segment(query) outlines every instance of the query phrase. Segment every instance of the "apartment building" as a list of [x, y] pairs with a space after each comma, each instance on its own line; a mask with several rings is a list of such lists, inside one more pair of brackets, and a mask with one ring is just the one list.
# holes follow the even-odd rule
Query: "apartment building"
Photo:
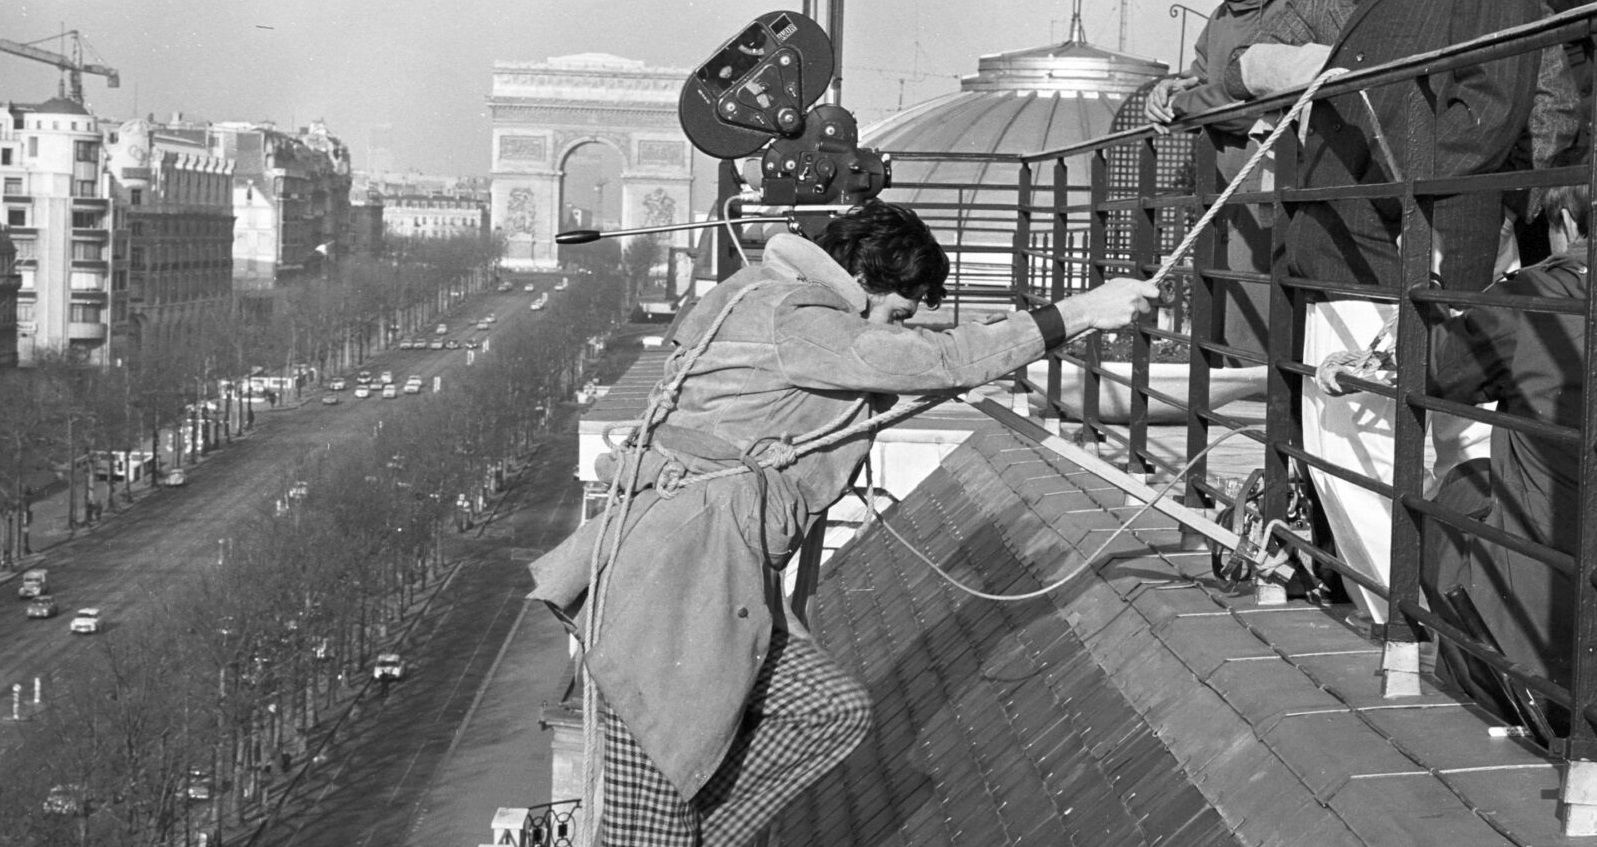
[[113, 272], [110, 322], [114, 358], [125, 358], [131, 351], [156, 345], [168, 349], [195, 341], [206, 324], [213, 324], [230, 309], [233, 267], [233, 161], [211, 154], [207, 128], [185, 124], [179, 118], [167, 125], [140, 119], [124, 122], [106, 132], [106, 154], [118, 216], [116, 238], [125, 244], [127, 269]]
[[15, 250], [19, 284], [16, 297], [16, 354], [18, 364], [26, 366], [56, 351], [90, 364], [108, 364], [109, 315], [113, 297], [111, 281], [123, 261], [113, 250], [113, 219], [109, 176], [103, 165], [102, 137], [98, 121], [79, 104], [59, 97], [34, 105], [8, 103], [0, 108], [0, 202]]

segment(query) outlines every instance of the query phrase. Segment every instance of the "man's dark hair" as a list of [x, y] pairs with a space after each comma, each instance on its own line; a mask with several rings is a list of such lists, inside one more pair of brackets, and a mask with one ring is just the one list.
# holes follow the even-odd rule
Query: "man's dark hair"
[[829, 222], [815, 241], [840, 265], [851, 274], [862, 275], [862, 285], [868, 292], [878, 294], [894, 293], [924, 302], [930, 308], [936, 308], [946, 294], [945, 282], [949, 269], [948, 258], [928, 227], [907, 207], [872, 199]]

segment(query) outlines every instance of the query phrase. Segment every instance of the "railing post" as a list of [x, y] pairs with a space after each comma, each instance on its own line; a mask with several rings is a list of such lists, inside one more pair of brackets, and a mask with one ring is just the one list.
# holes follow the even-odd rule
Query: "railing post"
[[[1147, 267], [1157, 261], [1159, 208], [1153, 204], [1157, 186], [1157, 150], [1152, 135], [1140, 141], [1138, 150], [1137, 209], [1133, 217], [1132, 275], [1145, 280], [1149, 275]], [[1147, 395], [1150, 349], [1149, 338], [1141, 327], [1158, 321], [1159, 311], [1155, 310], [1140, 318], [1132, 329], [1132, 387], [1130, 411], [1130, 436], [1127, 471], [1133, 474], [1147, 474], [1153, 469], [1147, 458]]]
[[[1021, 161], [1017, 183], [1015, 230], [1012, 243], [1012, 276], [1011, 285], [1012, 305], [1017, 309], [1027, 309], [1032, 305], [1025, 295], [1030, 292], [1030, 257], [1028, 251], [1031, 244], [1031, 218], [1030, 207], [1032, 203], [1033, 177], [1030, 163]], [[1011, 407], [1017, 414], [1028, 415], [1029, 409], [1024, 381], [1025, 369], [1016, 371], [1012, 389]]]
[[1284, 516], [1288, 507], [1288, 458], [1284, 447], [1303, 448], [1303, 379], [1287, 370], [1288, 366], [1302, 360], [1306, 311], [1304, 297], [1299, 289], [1289, 284], [1288, 245], [1287, 234], [1294, 208], [1285, 202], [1283, 190], [1300, 185], [1298, 162], [1299, 145], [1295, 133], [1288, 132], [1280, 136], [1273, 154], [1277, 174], [1272, 201], [1274, 225], [1272, 232], [1268, 326], [1265, 342], [1267, 370], [1266, 383], [1266, 446], [1263, 456], [1266, 483], [1262, 511], [1266, 520]]
[[[1597, 736], [1587, 715], [1597, 697], [1597, 609], [1597, 533], [1588, 532], [1589, 524], [1584, 519], [1577, 526], [1573, 643], [1566, 647], [1573, 652], [1572, 675], [1569, 687], [1572, 698], [1570, 728], [1562, 753], [1567, 760], [1560, 797], [1565, 836], [1597, 836], [1597, 760]], [[1587, 295], [1584, 332], [1585, 366], [1583, 377], [1584, 407], [1581, 425], [1580, 492], [1580, 514], [1588, 518], [1597, 514], [1597, 395], [1597, 358], [1591, 355], [1593, 340], [1597, 338], [1597, 298]], [[1597, 160], [1587, 157], [1587, 187], [1597, 193]], [[1588, 268], [1597, 250], [1597, 240], [1587, 243]]]
[[[1052, 201], [1053, 261], [1049, 292], [1050, 299], [1056, 302], [1064, 298], [1069, 271], [1070, 231], [1068, 224], [1068, 167], [1065, 158], [1055, 159], [1052, 182], [1053, 186]], [[1055, 355], [1046, 358], [1046, 400], [1044, 406], [1044, 416], [1056, 419], [1052, 428], [1057, 434], [1062, 432], [1061, 413], [1057, 411], [1062, 389], [1062, 370], [1060, 361]]]
[[[1211, 427], [1201, 413], [1209, 409], [1210, 371], [1214, 357], [1202, 345], [1219, 337], [1222, 326], [1221, 316], [1215, 308], [1215, 282], [1208, 272], [1224, 262], [1223, 235], [1226, 215], [1222, 213], [1195, 244], [1192, 267], [1189, 342], [1189, 381], [1186, 450], [1186, 456], [1196, 456], [1208, 445]], [[1219, 191], [1216, 148], [1211, 133], [1201, 133], [1194, 149], [1195, 157], [1194, 199], [1199, 201], [1195, 211], [1207, 212], [1212, 197]], [[1187, 476], [1183, 503], [1196, 509], [1208, 505], [1199, 488], [1199, 482], [1207, 477], [1208, 460], [1205, 456], [1194, 464]], [[1198, 542], [1199, 536], [1184, 530], [1184, 544]]]
[[[1088, 288], [1095, 288], [1105, 281], [1104, 266], [1107, 256], [1106, 245], [1109, 211], [1104, 208], [1108, 197], [1108, 172], [1107, 151], [1101, 148], [1092, 152], [1089, 180], [1089, 203], [1091, 210], [1089, 229], [1089, 260], [1087, 270]], [[1102, 439], [1098, 432], [1103, 428], [1099, 416], [1101, 351], [1099, 334], [1089, 335], [1084, 357], [1086, 367], [1082, 382], [1082, 413], [1083, 433], [1095, 443]]]

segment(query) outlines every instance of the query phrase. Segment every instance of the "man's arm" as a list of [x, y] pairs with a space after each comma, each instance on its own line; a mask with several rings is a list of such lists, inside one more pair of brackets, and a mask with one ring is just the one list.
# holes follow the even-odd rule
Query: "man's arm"
[[[1538, 52], [1533, 51], [1479, 65], [1466, 66], [1444, 75], [1437, 95], [1436, 154], [1439, 174], [1470, 174], [1490, 171], [1505, 160], [1525, 128], [1537, 85]], [[1450, 22], [1450, 42], [1459, 43], [1496, 31], [1527, 23], [1535, 18], [1535, 4], [1527, 0], [1456, 0], [1444, 18]]]
[[[1306, 84], [1323, 66], [1330, 47], [1354, 9], [1354, 0], [1279, 0], [1267, 9], [1251, 45], [1233, 51], [1219, 77], [1227, 93], [1238, 99], [1249, 99]], [[1244, 73], [1243, 56], [1249, 56], [1248, 71]], [[1307, 45], [1319, 45], [1310, 49], [1297, 49]]]
[[[1442, 399], [1473, 404], [1499, 399], [1510, 384], [1509, 365], [1515, 354], [1516, 342], [1514, 313], [1507, 308], [1475, 307], [1448, 319], [1432, 330], [1432, 352], [1429, 377], [1431, 394]], [[1497, 293], [1531, 293], [1515, 291], [1516, 285], [1512, 279], [1494, 285], [1487, 290]]]
[[966, 323], [947, 331], [935, 331], [874, 324], [797, 291], [780, 305], [772, 332], [782, 375], [795, 386], [818, 390], [867, 391], [885, 393], [922, 393], [972, 387], [1007, 374], [1041, 357], [1049, 349], [1092, 329], [1120, 329], [1148, 310], [1159, 289], [1147, 281], [1119, 278], [1031, 313], [1016, 312], [990, 323]]

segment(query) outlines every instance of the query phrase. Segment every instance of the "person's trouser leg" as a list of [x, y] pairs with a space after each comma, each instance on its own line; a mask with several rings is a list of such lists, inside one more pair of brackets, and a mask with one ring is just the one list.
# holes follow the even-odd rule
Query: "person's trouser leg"
[[693, 802], [703, 813], [702, 835], [704, 847], [742, 847], [758, 836], [791, 800], [840, 763], [862, 741], [871, 723], [870, 697], [864, 688], [830, 659], [808, 638], [775, 632], [769, 656], [757, 680], [739, 734], [725, 760]]
[[708, 782], [691, 800], [685, 799], [651, 761], [614, 712], [603, 707], [606, 730], [603, 843], [607, 847], [738, 847], [752, 841], [793, 798], [842, 761], [860, 743], [870, 726], [870, 697], [863, 687], [821, 652], [810, 639], [774, 632], [770, 648], [745, 709], [743, 721], [729, 751]]
[[606, 847], [633, 847], [639, 845], [666, 847], [699, 847], [699, 813], [658, 769], [632, 736], [621, 719], [605, 704], [602, 708], [605, 730], [602, 843]]
[[[1334, 398], [1321, 392], [1312, 379], [1305, 379], [1303, 394], [1303, 439], [1305, 452], [1356, 473], [1390, 485], [1393, 473], [1395, 403], [1392, 399], [1364, 392]], [[1391, 520], [1391, 500], [1362, 486], [1311, 468], [1310, 473], [1321, 508], [1331, 529], [1339, 557], [1361, 573], [1371, 576], [1383, 586], [1389, 583]], [[1379, 333], [1395, 306], [1354, 300], [1311, 303], [1306, 313], [1303, 363], [1317, 368], [1329, 354], [1365, 349]], [[1348, 589], [1356, 604], [1378, 624], [1386, 621], [1386, 601], [1352, 583]]]

